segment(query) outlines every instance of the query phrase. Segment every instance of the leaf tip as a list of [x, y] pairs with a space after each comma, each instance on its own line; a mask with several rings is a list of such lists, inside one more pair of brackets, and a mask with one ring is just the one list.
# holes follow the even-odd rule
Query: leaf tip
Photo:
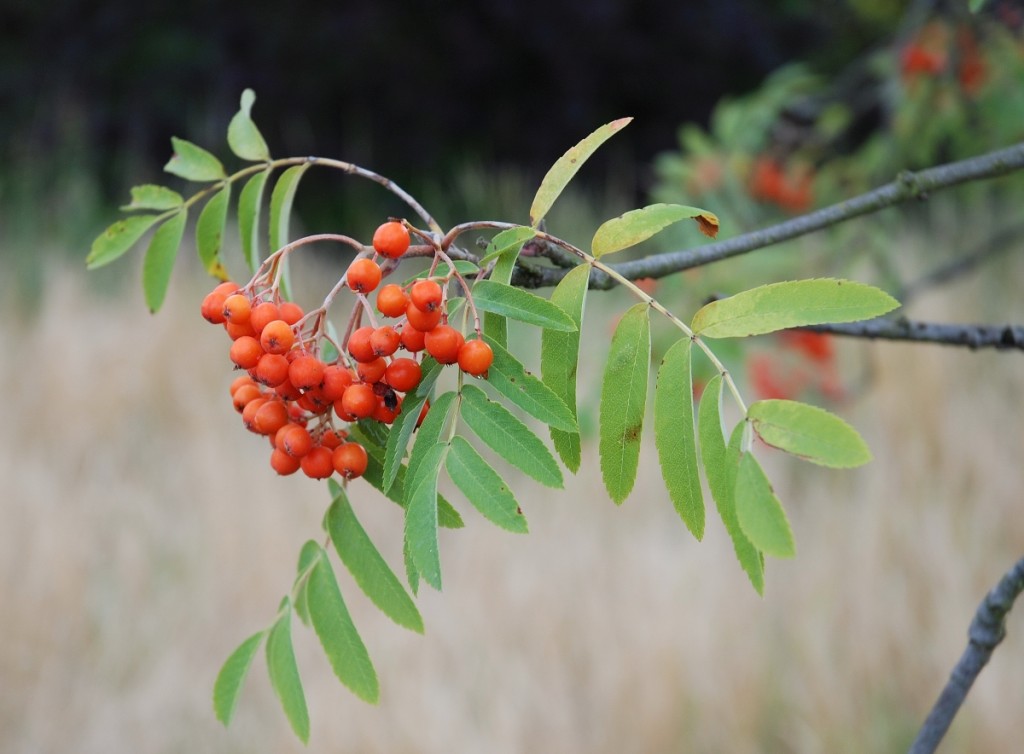
[[719, 231], [719, 221], [716, 215], [712, 213], [706, 213], [697, 216], [694, 218], [701, 233], [710, 238], [716, 238]]

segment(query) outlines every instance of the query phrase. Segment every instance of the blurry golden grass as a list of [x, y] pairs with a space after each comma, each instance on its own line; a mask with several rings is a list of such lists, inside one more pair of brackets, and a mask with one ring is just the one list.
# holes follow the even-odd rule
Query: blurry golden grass
[[[696, 544], [670, 508], [649, 441], [636, 490], [620, 509], [602, 491], [595, 448], [587, 446], [583, 471], [559, 494], [514, 478], [532, 532], [523, 538], [495, 530], [463, 503], [467, 529], [442, 534], [445, 591], [420, 593], [427, 632], [423, 638], [391, 625], [339, 570], [341, 584], [382, 679], [381, 706], [363, 705], [335, 681], [312, 633], [298, 629], [295, 640], [312, 719], [311, 752], [860, 752], [903, 750], [963, 648], [968, 622], [984, 593], [1024, 551], [1021, 509], [1024, 373], [1019, 354], [977, 354], [938, 347], [848, 343], [843, 357], [872, 365], [868, 390], [840, 412], [864, 433], [876, 457], [872, 464], [850, 473], [816, 469], [769, 452], [762, 454], [795, 528], [799, 553], [794, 562], [769, 562], [765, 598], [753, 594], [714, 515], [704, 542]], [[137, 292], [103, 297], [82, 282], [78, 270], [51, 273], [38, 318], [0, 319], [0, 388], [5, 399], [0, 434], [0, 752], [301, 752], [268, 685], [262, 656], [255, 662], [232, 726], [225, 731], [213, 718], [209, 694], [218, 666], [243, 638], [266, 624], [290, 583], [299, 546], [316, 532], [328, 498], [322, 485], [300, 478], [277, 479], [267, 465], [267, 446], [243, 431], [228, 401], [227, 341], [198, 318], [198, 275], [180, 269], [164, 312], [149, 317]], [[943, 751], [1011, 751], [1024, 738], [1024, 606], [1010, 615], [1008, 638], [971, 694]], [[994, 281], [1021, 279], [1017, 263], [926, 298], [915, 312], [942, 319], [988, 316]], [[358, 514], [396, 569], [400, 568], [400, 511], [360, 482], [351, 491]], [[1001, 305], [1007, 321], [1024, 319], [1021, 303], [1008, 296]], [[602, 354], [597, 348], [587, 370], [593, 379]]]

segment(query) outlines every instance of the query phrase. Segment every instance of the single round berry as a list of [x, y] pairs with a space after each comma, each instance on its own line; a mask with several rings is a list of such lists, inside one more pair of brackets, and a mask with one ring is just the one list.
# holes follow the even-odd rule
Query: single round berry
[[349, 387], [345, 392], [341, 402], [344, 413], [359, 419], [366, 418], [372, 415], [377, 405], [377, 398], [371, 386], [363, 383], [357, 383]]
[[464, 342], [464, 337], [459, 331], [448, 325], [440, 325], [425, 334], [425, 344], [427, 352], [442, 364], [454, 364], [458, 359], [458, 354]]
[[388, 425], [392, 424], [401, 410], [401, 398], [392, 392], [390, 395], [378, 396], [378, 403], [371, 417], [377, 421]]
[[240, 323], [225, 321], [224, 324], [225, 331], [232, 340], [236, 340], [244, 336], [251, 336], [256, 337], [256, 334], [248, 320]]
[[237, 324], [242, 324], [249, 321], [251, 310], [251, 303], [248, 297], [240, 293], [231, 295], [225, 299], [223, 312], [225, 321]]
[[352, 372], [347, 368], [339, 364], [331, 364], [326, 367], [323, 374], [321, 391], [325, 400], [332, 403], [342, 397], [346, 389], [353, 383], [354, 379]]
[[261, 345], [268, 353], [277, 354], [285, 354], [290, 350], [295, 340], [295, 334], [290, 325], [282, 319], [275, 319], [264, 326], [259, 336]]
[[371, 339], [374, 332], [374, 328], [370, 326], [365, 326], [357, 329], [350, 335], [347, 347], [350, 354], [357, 362], [368, 362], [374, 360], [377, 356], [374, 351]]
[[393, 389], [403, 393], [413, 389], [419, 384], [422, 374], [421, 366], [415, 360], [403, 357], [394, 359], [387, 367], [385, 373], [385, 380]]
[[256, 412], [253, 418], [252, 427], [257, 433], [265, 435], [273, 435], [287, 423], [289, 419], [288, 412], [282, 401], [276, 400], [267, 400]]
[[333, 450], [343, 443], [348, 438], [348, 433], [343, 430], [338, 430], [331, 428], [324, 430], [320, 438], [320, 444]]
[[[242, 412], [247, 405], [252, 401], [261, 397], [262, 392], [256, 383], [240, 386], [234, 393], [232, 397], [232, 401], [234, 406], [237, 411]], [[245, 378], [249, 379], [247, 374]]]
[[330, 410], [332, 405], [331, 402], [326, 401], [320, 388], [316, 387], [305, 391], [296, 402], [301, 408], [314, 414], [323, 414]]
[[297, 401], [302, 395], [301, 391], [292, 384], [287, 377], [284, 381], [275, 387], [275, 391], [280, 398], [289, 401]]
[[238, 286], [234, 283], [229, 281], [217, 285], [204, 299], [201, 306], [201, 314], [208, 321], [214, 324], [220, 324], [225, 321], [223, 311], [225, 302], [228, 296], [232, 295], [237, 292]]
[[297, 458], [306, 455], [313, 447], [312, 437], [306, 427], [299, 424], [292, 423], [284, 425], [275, 437], [275, 445], [289, 455]]
[[301, 306], [294, 302], [284, 302], [279, 305], [280, 318], [290, 325], [294, 325], [302, 319], [304, 315], [304, 311]]
[[368, 454], [363, 446], [354, 442], [347, 442], [334, 449], [332, 456], [332, 466], [339, 474], [347, 479], [352, 479], [362, 476], [368, 466]]
[[232, 362], [242, 369], [250, 369], [256, 366], [260, 358], [264, 352], [258, 340], [250, 335], [244, 335], [235, 340], [230, 349], [229, 356]]
[[393, 354], [397, 351], [400, 344], [401, 336], [395, 329], [389, 326], [383, 326], [373, 331], [370, 338], [370, 343], [376, 356], [389, 356]]
[[384, 286], [380, 289], [377, 295], [377, 308], [384, 316], [393, 318], [403, 316], [409, 303], [409, 297], [399, 285], [391, 283]]
[[407, 308], [406, 315], [408, 324], [413, 328], [422, 332], [427, 332], [435, 328], [440, 323], [443, 312], [440, 308], [427, 312], [416, 307], [411, 301]]
[[233, 380], [230, 387], [230, 394], [233, 398], [239, 388], [248, 385], [255, 385], [254, 379], [247, 375], [240, 375]]
[[273, 321], [281, 319], [280, 310], [278, 306], [272, 302], [267, 301], [260, 302], [253, 306], [250, 313], [250, 323], [253, 329], [257, 334], [261, 334], [266, 325]]
[[289, 381], [296, 387], [302, 390], [318, 387], [322, 383], [325, 364], [313, 355], [306, 354], [299, 356], [292, 361], [289, 370]]
[[260, 359], [255, 369], [255, 379], [263, 385], [275, 388], [288, 380], [290, 366], [286, 357], [282, 355], [273, 353], [265, 353]]
[[276, 448], [271, 452], [270, 463], [271, 467], [280, 475], [284, 476], [293, 474], [299, 470], [301, 463], [300, 458], [291, 456], [282, 450]]
[[415, 307], [424, 312], [432, 312], [440, 307], [442, 300], [442, 288], [437, 282], [427, 279], [415, 281], [410, 290], [410, 298], [411, 302]]
[[301, 458], [300, 465], [301, 469], [308, 477], [316, 479], [324, 479], [330, 477], [334, 472], [334, 468], [331, 450], [321, 445], [313, 447], [308, 453]]
[[473, 376], [486, 376], [487, 372], [493, 361], [493, 350], [484, 340], [474, 339], [465, 342], [459, 350], [457, 358], [460, 368], [465, 372]]
[[244, 426], [249, 430], [254, 432], [256, 431], [254, 423], [256, 413], [270, 400], [262, 395], [249, 401], [243, 408], [241, 413]]
[[357, 366], [357, 373], [360, 379], [364, 382], [370, 384], [379, 382], [384, 376], [387, 366], [386, 360], [382, 357], [378, 357], [374, 361], [365, 363], [359, 363]]
[[372, 244], [376, 252], [384, 256], [394, 259], [401, 257], [408, 250], [410, 243], [410, 235], [408, 230], [402, 223], [395, 221], [390, 221], [379, 226], [373, 235]]
[[355, 292], [368, 293], [376, 289], [381, 280], [382, 274], [379, 264], [368, 258], [358, 258], [350, 266], [346, 274], [346, 281], [349, 288]]
[[425, 333], [411, 326], [403, 327], [401, 334], [401, 344], [404, 349], [413, 353], [424, 350], [425, 344], [424, 339]]

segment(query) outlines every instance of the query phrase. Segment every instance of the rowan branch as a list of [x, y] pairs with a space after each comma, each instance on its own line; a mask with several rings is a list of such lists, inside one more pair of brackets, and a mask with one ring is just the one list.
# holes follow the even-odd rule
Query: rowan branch
[[1000, 350], [1024, 350], [1024, 326], [1005, 325], [942, 324], [910, 320], [904, 317], [872, 319], [860, 322], [822, 325], [801, 328], [821, 333], [875, 339], [922, 342], [964, 347], [974, 350], [989, 348]]
[[[628, 279], [658, 278], [767, 247], [830, 227], [857, 217], [910, 201], [926, 199], [930, 193], [969, 182], [1002, 176], [1024, 168], [1024, 142], [1013, 146], [963, 160], [916, 171], [902, 171], [894, 181], [855, 197], [772, 226], [701, 247], [655, 255], [614, 265], [615, 270]], [[566, 273], [566, 269], [529, 266], [518, 271], [512, 283], [525, 287], [546, 287], [556, 285]], [[616, 285], [615, 280], [595, 270], [590, 279], [590, 289], [608, 289]]]
[[1006, 635], [1005, 619], [1015, 600], [1024, 589], [1024, 558], [1022, 558], [1000, 580], [979, 605], [968, 632], [968, 645], [954, 668], [946, 685], [931, 710], [907, 754], [932, 754], [941, 742], [976, 678], [989, 660], [994, 650]]

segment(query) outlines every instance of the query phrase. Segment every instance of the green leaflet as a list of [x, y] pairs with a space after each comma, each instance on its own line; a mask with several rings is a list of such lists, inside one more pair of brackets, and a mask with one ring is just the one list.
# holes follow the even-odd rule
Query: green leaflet
[[315, 560], [320, 554], [321, 547], [315, 540], [307, 540], [300, 552], [297, 568], [296, 582], [294, 589], [294, 610], [304, 625], [309, 627], [311, 622], [308, 610], [307, 590], [308, 584], [308, 571]]
[[120, 208], [123, 212], [143, 209], [163, 211], [164, 210], [176, 209], [183, 204], [183, 198], [180, 193], [159, 185], [148, 184], [131, 187], [131, 203]]
[[502, 231], [493, 237], [486, 249], [485, 254], [479, 262], [484, 265], [508, 252], [515, 251], [517, 256], [523, 244], [536, 236], [536, 229], [525, 226], [518, 226]]
[[250, 270], [254, 272], [260, 263], [259, 242], [259, 218], [265, 186], [272, 170], [268, 168], [251, 177], [242, 189], [238, 204], [238, 221], [243, 255]]
[[862, 320], [882, 315], [899, 306], [898, 302], [887, 293], [875, 287], [852, 281], [836, 279], [813, 279], [775, 283], [759, 287], [707, 304], [696, 313], [691, 324], [693, 331], [702, 337], [718, 338], [727, 337], [741, 337], [768, 333], [793, 327]]
[[655, 439], [662, 474], [674, 506], [687, 527], [698, 540], [702, 539], [705, 527], [705, 510], [698, 469], [696, 434], [694, 415], [691, 361], [692, 339], [682, 338], [673, 345], [666, 354], [659, 369], [654, 400], [654, 421]]
[[155, 223], [168, 217], [169, 212], [162, 215], [148, 214], [131, 216], [115, 222], [108, 227], [93, 241], [90, 252], [86, 259], [87, 269], [92, 270], [113, 262], [129, 250]]
[[255, 94], [252, 89], [246, 88], [241, 95], [240, 109], [233, 117], [228, 126], [227, 138], [229, 146], [233, 153], [244, 160], [255, 161], [266, 161], [270, 159], [270, 153], [266, 143], [251, 117], [251, 109], [255, 100]]
[[419, 581], [420, 575], [412, 559], [412, 555], [407, 540], [403, 540], [403, 557], [407, 580], [414, 595], [418, 595]]
[[477, 310], [496, 313], [512, 319], [545, 328], [570, 332], [576, 329], [576, 323], [560, 308], [546, 299], [524, 290], [502, 283], [489, 280], [482, 280], [473, 285], [473, 300]]
[[760, 465], [750, 452], [741, 455], [737, 473], [735, 489], [736, 511], [739, 525], [753, 546], [768, 555], [781, 558], [795, 557], [795, 545], [792, 532], [783, 509]]
[[243, 685], [252, 663], [266, 632], [261, 631], [246, 639], [228, 658], [219, 671], [213, 690], [213, 704], [216, 718], [226, 726], [230, 723]]
[[[457, 272], [464, 276], [474, 276], [481, 270], [478, 266], [472, 262], [467, 260], [454, 260], [454, 265]], [[407, 278], [402, 284], [404, 286], [420, 279], [424, 279], [430, 276], [430, 269], [426, 268]]]
[[360, 698], [375, 705], [379, 698], [379, 686], [377, 676], [367, 651], [352, 621], [340, 591], [326, 552], [321, 549], [320, 556], [312, 568], [307, 589], [309, 610], [315, 631], [337, 677]]
[[173, 156], [164, 167], [165, 171], [190, 181], [199, 182], [209, 182], [226, 179], [227, 176], [221, 163], [215, 156], [206, 150], [184, 139], [172, 137]]
[[422, 364], [421, 381], [414, 390], [406, 396], [402, 411], [395, 420], [388, 435], [385, 449], [383, 482], [385, 492], [391, 487], [395, 480], [410, 439], [416, 427], [420, 411], [442, 369], [442, 365], [430, 357], [425, 357]]
[[442, 587], [438, 538], [437, 477], [450, 446], [438, 443], [432, 446], [425, 453], [414, 475], [410, 478], [405, 521], [405, 537], [415, 568], [428, 584], [440, 591]]
[[860, 466], [871, 460], [871, 452], [857, 431], [840, 418], [823, 409], [796, 401], [775, 399], [759, 401], [750, 406], [747, 417], [757, 434], [768, 444], [809, 461], [829, 467], [844, 468]]
[[569, 432], [578, 431], [575, 414], [553, 390], [531, 373], [495, 339], [484, 333], [484, 340], [491, 346], [493, 353], [493, 362], [488, 372], [487, 382], [513, 404], [540, 421], [554, 428]]
[[[492, 239], [491, 245], [501, 245], [501, 250], [491, 271], [490, 280], [494, 282], [505, 284], [510, 283], [512, 274], [523, 243], [514, 242], [520, 234], [512, 232], [521, 230], [517, 228], [504, 231]], [[507, 347], [507, 320], [503, 315], [491, 312], [484, 312], [483, 333], [504, 347]], [[509, 234], [507, 240], [501, 237]]]
[[412, 479], [416, 475], [424, 457], [433, 446], [439, 443], [458, 396], [454, 391], [449, 391], [436, 397], [417, 432], [407, 466], [406, 475], [407, 480]]
[[610, 137], [633, 121], [631, 117], [626, 117], [601, 126], [559, 157], [544, 177], [531, 205], [530, 214], [530, 224], [536, 227], [585, 161]]
[[698, 409], [698, 426], [701, 459], [710, 490], [723, 523], [732, 540], [737, 558], [758, 594], [763, 594], [764, 586], [763, 563], [761, 554], [751, 543], [740, 527], [736, 513], [735, 482], [744, 423], [740, 422], [734, 430], [727, 448], [722, 430], [721, 415], [722, 375], [716, 375], [705, 387]]
[[327, 529], [339, 558], [351, 573], [362, 590], [378, 608], [399, 625], [420, 633], [424, 631], [423, 622], [419, 612], [395, 575], [358, 521], [345, 493], [338, 483], [329, 479], [329, 486], [333, 500], [326, 517]]
[[174, 264], [183, 235], [187, 218], [187, 210], [183, 209], [177, 212], [158, 228], [154, 234], [145, 255], [143, 265], [143, 286], [146, 303], [150, 311], [154, 313], [160, 309], [165, 298]]
[[452, 439], [451, 448], [446, 460], [446, 469], [451, 480], [484, 517], [502, 528], [515, 533], [524, 533], [528, 532], [527, 523], [510, 488], [500, 476], [463, 437], [457, 436]]
[[291, 618], [292, 612], [290, 602], [286, 596], [282, 602], [281, 614], [267, 635], [266, 654], [270, 682], [295, 733], [304, 743], [308, 743], [309, 731], [309, 719], [303, 690], [294, 654], [291, 637]]
[[[289, 242], [289, 230], [290, 218], [295, 195], [300, 180], [311, 163], [306, 163], [301, 165], [294, 166], [284, 171], [278, 179], [271, 194], [269, 221], [269, 246], [271, 252], [278, 250]], [[283, 267], [282, 284], [282, 294], [286, 299], [291, 288], [287, 258], [281, 263]]]
[[554, 458], [540, 439], [526, 425], [503, 406], [488, 399], [482, 390], [470, 384], [464, 384], [462, 390], [462, 404], [461, 417], [477, 436], [501, 457], [541, 483], [554, 488], [561, 488], [563, 484], [562, 474]]
[[[577, 418], [577, 401], [576, 392], [581, 330], [591, 265], [580, 265], [567, 273], [552, 292], [550, 301], [561, 308], [572, 320], [576, 326], [576, 331], [562, 332], [547, 329], [542, 332], [541, 351], [541, 372], [543, 381], [568, 408], [575, 422]], [[550, 433], [556, 451], [566, 466], [574, 473], [578, 471], [581, 461], [580, 435], [577, 430], [568, 431], [551, 426]]]
[[719, 224], [718, 219], [714, 214], [699, 208], [673, 204], [654, 204], [643, 208], [630, 211], [607, 221], [598, 228], [593, 238], [592, 244], [593, 256], [599, 257], [631, 247], [644, 241], [658, 233], [665, 228], [683, 219], [696, 218], [703, 218], [704, 222], [717, 228]]
[[604, 373], [600, 404], [600, 436], [599, 451], [603, 478], [607, 491], [614, 502], [621, 504], [629, 494], [635, 482], [637, 471], [648, 384], [651, 342], [648, 303], [639, 303], [627, 310], [616, 327]]
[[223, 188], [211, 197], [201, 212], [196, 225], [196, 239], [198, 256], [206, 271], [211, 275], [224, 279], [228, 277], [220, 257], [231, 192], [231, 183], [225, 183]]

